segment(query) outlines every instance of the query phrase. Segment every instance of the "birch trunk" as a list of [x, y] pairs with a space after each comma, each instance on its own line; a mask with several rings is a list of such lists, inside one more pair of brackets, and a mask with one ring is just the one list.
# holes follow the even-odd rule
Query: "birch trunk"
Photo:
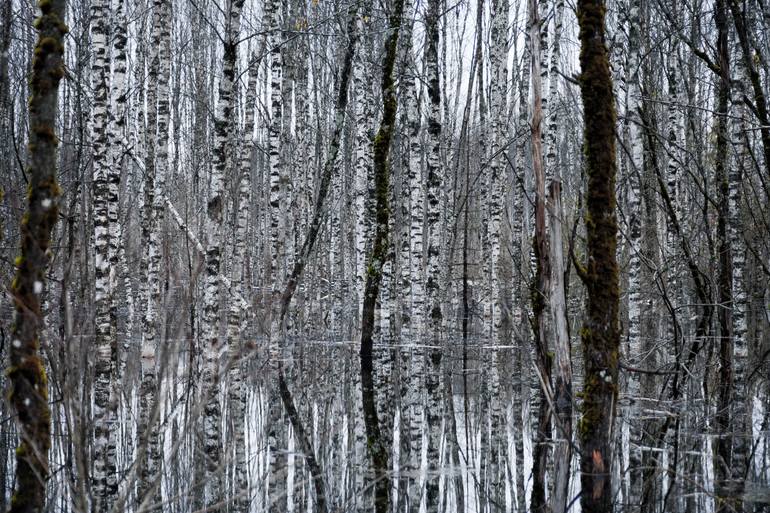
[[[242, 306], [236, 301], [231, 301], [228, 313], [227, 340], [229, 357], [228, 414], [232, 427], [232, 440], [230, 444], [234, 455], [233, 510], [238, 513], [247, 513], [250, 504], [245, 441], [245, 420], [248, 391], [244, 383], [241, 358], [243, 349], [240, 333], [246, 322]], [[249, 61], [247, 87], [245, 95], [243, 139], [243, 144], [240, 150], [238, 167], [239, 181], [234, 236], [231, 281], [231, 288], [243, 298], [243, 285], [244, 265], [247, 255], [246, 248], [252, 198], [251, 192], [252, 184], [251, 179], [254, 144], [254, 133], [257, 82], [260, 60], [257, 53], [252, 53]]]
[[100, 512], [110, 511], [117, 495], [116, 430], [117, 410], [113, 395], [115, 374], [114, 355], [116, 330], [111, 315], [112, 304], [110, 211], [118, 206], [112, 202], [110, 179], [113, 175], [109, 149], [110, 49], [108, 16], [110, 9], [109, 0], [97, 0], [91, 4], [91, 36], [94, 53], [92, 65], [92, 85], [94, 93], [91, 121], [93, 176], [94, 262], [95, 271], [94, 322], [95, 348], [94, 371], [94, 460], [92, 474], [94, 510]]
[[[355, 58], [353, 66], [353, 86], [356, 97], [354, 110], [355, 128], [355, 142], [354, 157], [355, 161], [354, 182], [354, 196], [356, 217], [354, 242], [355, 248], [356, 270], [357, 314], [360, 323], [364, 298], [364, 288], [366, 277], [366, 256], [371, 240], [373, 221], [371, 217], [371, 202], [368, 198], [373, 169], [372, 155], [372, 123], [371, 119], [373, 115], [371, 92], [371, 78], [367, 71], [364, 56], [365, 52], [360, 52]], [[358, 31], [363, 32], [365, 27], [364, 15], [359, 16]]]
[[[508, 0], [492, 0], [491, 23], [490, 71], [492, 88], [490, 107], [491, 125], [492, 131], [489, 168], [490, 172], [489, 223], [491, 260], [490, 265], [490, 281], [492, 297], [491, 341], [493, 345], [505, 345], [505, 336], [503, 332], [503, 314], [506, 305], [505, 296], [506, 286], [502, 276], [503, 266], [501, 246], [504, 184], [507, 178], [506, 145], [505, 139], [507, 135], [506, 125], [508, 73], [507, 67], [508, 53], [508, 29], [509, 7]], [[500, 381], [499, 369], [500, 361], [500, 349], [495, 349], [491, 355], [490, 413], [491, 427], [489, 464], [490, 498], [492, 506], [504, 504], [505, 500], [504, 480], [500, 478], [504, 473], [507, 443], [504, 426], [504, 415], [501, 410]]]
[[443, 207], [441, 198], [443, 179], [441, 169], [441, 92], [438, 53], [439, 47], [439, 18], [441, 7], [441, 0], [429, 0], [425, 14], [426, 32], [426, 76], [428, 96], [427, 138], [428, 148], [426, 172], [427, 176], [427, 210], [426, 214], [427, 248], [426, 279], [428, 330], [432, 347], [429, 353], [429, 365], [426, 378], [427, 402], [428, 448], [427, 452], [428, 464], [426, 483], [426, 507], [428, 513], [438, 512], [439, 500], [440, 466], [440, 452], [443, 411], [442, 394], [440, 384], [441, 378], [442, 338], [441, 334], [442, 318], [440, 287], [441, 281], [440, 256], [443, 228], [441, 224], [441, 218]]
[[[728, 171], [727, 233], [732, 262], [732, 288], [731, 292], [732, 304], [731, 318], [733, 333], [733, 350], [732, 425], [730, 430], [733, 434], [733, 474], [738, 488], [732, 492], [738, 495], [745, 491], [746, 481], [751, 475], [751, 455], [755, 449], [752, 433], [752, 404], [754, 395], [749, 382], [749, 340], [748, 317], [749, 302], [746, 275], [746, 243], [743, 235], [745, 230], [742, 213], [742, 193], [745, 171], [751, 158], [749, 146], [750, 130], [748, 125], [749, 113], [744, 103], [735, 99], [732, 103], [738, 110], [737, 115], [730, 117], [734, 120], [732, 141], [735, 145], [735, 159]], [[739, 83], [746, 83], [747, 72], [744, 66], [737, 66]], [[747, 501], [738, 504], [748, 511], [753, 506]]]
[[[525, 31], [524, 51], [520, 67], [521, 75], [519, 80], [517, 133], [518, 139], [516, 146], [513, 192], [512, 237], [513, 293], [512, 299], [512, 321], [514, 341], [514, 350], [520, 369], [524, 369], [525, 353], [528, 349], [525, 345], [528, 333], [524, 310], [523, 263], [523, 239], [528, 230], [524, 228], [525, 207], [524, 209], [526, 156], [527, 142], [523, 136], [528, 129], [529, 117], [528, 101], [531, 71], [531, 40], [529, 33]], [[524, 371], [514, 383], [514, 419], [519, 422], [514, 422], [514, 448], [516, 456], [516, 502], [519, 510], [523, 512], [526, 507], [525, 470], [524, 451], [525, 427], [529, 421], [528, 409], [524, 407], [527, 402], [524, 396], [528, 386]]]
[[[270, 71], [270, 114], [268, 132], [269, 194], [270, 269], [268, 274], [272, 293], [271, 302], [277, 302], [279, 290], [282, 285], [283, 259], [285, 252], [285, 235], [282, 204], [287, 201], [282, 183], [281, 157], [283, 116], [282, 87], [283, 63], [282, 47], [283, 39], [281, 32], [283, 0], [271, 0], [265, 3], [265, 17], [270, 20], [268, 39]], [[280, 326], [276, 304], [271, 308], [269, 352], [270, 362], [268, 440], [270, 454], [268, 496], [271, 511], [282, 511], [285, 502], [287, 459], [283, 445], [286, 435], [286, 423], [282, 417], [275, 382], [281, 357], [280, 336]]]
[[[126, 79], [127, 71], [127, 56], [126, 52], [127, 40], [125, 9], [124, 0], [117, 0], [114, 12], [113, 35], [113, 61], [110, 108], [109, 134], [110, 147], [108, 181], [108, 221], [110, 237], [109, 259], [110, 265], [110, 287], [111, 293], [110, 316], [112, 328], [115, 332], [113, 336], [117, 340], [118, 279], [120, 275], [121, 253], [123, 249], [122, 230], [119, 219], [119, 193], [123, 160], [126, 119], [128, 115], [128, 104], [127, 100], [128, 86]], [[118, 360], [121, 364], [116, 367], [115, 383], [120, 384], [123, 374], [124, 353], [129, 350], [130, 346], [132, 312], [129, 311], [129, 319], [126, 332], [122, 335], [121, 354]], [[133, 301], [129, 280], [124, 297], [131, 310]]]
[[153, 4], [152, 53], [147, 83], [147, 116], [145, 174], [144, 242], [146, 246], [145, 260], [147, 266], [146, 305], [144, 321], [141, 354], [142, 381], [140, 387], [140, 409], [138, 427], [139, 441], [139, 479], [137, 500], [140, 507], [145, 508], [150, 504], [160, 504], [160, 466], [162, 455], [158, 429], [160, 405], [156, 360], [160, 328], [161, 286], [160, 272], [161, 258], [161, 229], [165, 206], [163, 202], [168, 159], [169, 90], [168, 86], [170, 75], [170, 30], [171, 8], [169, 0], [155, 0]]
[[221, 417], [220, 386], [220, 358], [222, 351], [219, 320], [220, 316], [220, 278], [223, 248], [222, 234], [225, 198], [225, 179], [234, 162], [234, 130], [233, 119], [235, 68], [237, 58], [237, 44], [239, 36], [241, 10], [245, 0], [229, 0], [226, 11], [223, 70], [219, 86], [214, 127], [214, 145], [213, 162], [204, 231], [208, 237], [206, 249], [202, 324], [203, 350], [202, 390], [203, 412], [203, 445], [206, 473], [206, 504], [209, 510], [220, 511], [224, 505]]
[[[627, 83], [628, 141], [630, 152], [630, 166], [627, 177], [628, 185], [628, 239], [630, 248], [628, 278], [628, 337], [626, 358], [630, 366], [639, 368], [642, 360], [642, 351], [644, 336], [650, 336], [650, 333], [642, 334], [643, 322], [641, 317], [644, 302], [642, 286], [642, 222], [643, 212], [641, 188], [642, 176], [644, 170], [643, 147], [640, 116], [641, 98], [640, 54], [642, 50], [640, 4], [639, 0], [631, 0], [629, 7], [628, 59], [626, 69]], [[628, 377], [624, 411], [623, 436], [627, 437], [629, 446], [627, 477], [629, 484], [628, 501], [632, 508], [638, 507], [641, 499], [642, 473], [640, 469], [642, 462], [641, 456], [642, 434], [640, 422], [641, 413], [640, 396], [641, 391], [640, 374], [632, 371]]]

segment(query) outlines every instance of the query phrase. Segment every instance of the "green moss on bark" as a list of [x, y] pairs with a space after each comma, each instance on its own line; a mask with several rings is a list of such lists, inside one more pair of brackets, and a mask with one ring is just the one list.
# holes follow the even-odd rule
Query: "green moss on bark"
[[373, 375], [373, 346], [374, 312], [382, 275], [382, 268], [387, 257], [389, 235], [388, 230], [390, 212], [388, 203], [389, 175], [388, 159], [395, 121], [397, 105], [395, 93], [395, 80], [393, 75], [403, 10], [404, 0], [395, 0], [389, 19], [389, 34], [385, 42], [382, 69], [382, 81], [383, 117], [373, 143], [373, 162], [375, 182], [374, 200], [376, 205], [376, 225], [372, 252], [369, 259], [364, 295], [361, 326], [361, 345], [360, 349], [361, 367], [362, 398], [367, 442], [374, 472], [374, 504], [376, 513], [386, 513], [389, 509], [390, 479], [389, 474], [388, 441], [384, 440], [376, 410]]
[[56, 116], [59, 82], [63, 75], [63, 36], [66, 30], [63, 20], [65, 9], [65, 0], [41, 0], [38, 5], [42, 14], [34, 24], [39, 33], [38, 41], [33, 53], [32, 73], [30, 78], [29, 119], [29, 154], [28, 173], [30, 178], [27, 198], [28, 206], [21, 223], [21, 254], [16, 260], [16, 274], [11, 285], [15, 308], [15, 321], [11, 331], [10, 363], [6, 371], [10, 384], [8, 397], [16, 412], [21, 443], [16, 452], [16, 489], [13, 495], [10, 511], [14, 513], [36, 513], [42, 511], [45, 501], [45, 483], [48, 476], [48, 452], [50, 448], [50, 430], [51, 422], [47, 391], [48, 381], [40, 351], [41, 292], [49, 257], [50, 236], [58, 216], [56, 199], [61, 192], [56, 181], [56, 148], [58, 141], [54, 131]]
[[584, 108], [584, 147], [587, 179], [586, 202], [587, 262], [584, 279], [587, 290], [586, 316], [581, 332], [585, 363], [585, 374], [583, 414], [578, 427], [578, 433], [581, 443], [581, 458], [582, 510], [587, 513], [612, 511], [611, 459], [611, 443], [618, 387], [618, 353], [620, 341], [619, 310], [619, 282], [616, 258], [617, 241], [616, 202], [615, 194], [616, 164], [615, 133], [616, 117], [607, 49], [604, 38], [604, 29], [606, 8], [603, 0], [579, 0], [577, 13], [580, 27], [581, 54], [581, 74], [579, 79]]

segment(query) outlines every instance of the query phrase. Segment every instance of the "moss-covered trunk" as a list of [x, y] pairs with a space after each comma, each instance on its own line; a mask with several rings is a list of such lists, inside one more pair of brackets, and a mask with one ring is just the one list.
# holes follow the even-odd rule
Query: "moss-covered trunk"
[[612, 511], [611, 460], [611, 445], [618, 387], [618, 353], [620, 334], [618, 315], [619, 305], [619, 284], [616, 258], [617, 234], [615, 186], [616, 172], [615, 124], [616, 118], [614, 98], [604, 33], [606, 7], [603, 0], [579, 0], [577, 13], [580, 27], [581, 65], [580, 85], [584, 111], [584, 149], [587, 180], [586, 203], [587, 266], [580, 271], [587, 289], [586, 314], [581, 332], [585, 363], [584, 403], [579, 432], [581, 455], [582, 510], [587, 513]]
[[38, 32], [38, 39], [34, 52], [30, 82], [29, 119], [28, 208], [21, 225], [21, 255], [16, 264], [17, 271], [11, 287], [15, 310], [9, 366], [7, 373], [10, 383], [9, 399], [16, 411], [20, 442], [16, 455], [16, 487], [10, 511], [17, 513], [29, 513], [42, 511], [45, 500], [45, 485], [48, 475], [48, 454], [50, 447], [50, 411], [48, 405], [47, 379], [40, 351], [39, 333], [43, 319], [41, 307], [46, 271], [49, 261], [49, 250], [51, 234], [58, 216], [58, 197], [60, 193], [56, 178], [56, 149], [58, 142], [55, 132], [59, 82], [63, 75], [63, 37], [68, 30], [64, 22], [65, 0], [40, 0], [39, 7], [41, 14], [34, 25]]
[[395, 89], [396, 85], [393, 74], [403, 10], [404, 0], [394, 0], [389, 17], [389, 32], [384, 45], [382, 72], [383, 117], [373, 143], [374, 156], [373, 160], [375, 186], [374, 194], [376, 225], [372, 251], [368, 261], [361, 324], [362, 328], [360, 348], [362, 399], [368, 449], [374, 471], [373, 481], [375, 509], [376, 513], [387, 513], [389, 509], [390, 480], [389, 471], [389, 447], [381, 433], [375, 400], [373, 372], [373, 340], [375, 309], [382, 277], [382, 269], [387, 257], [389, 241], [389, 170], [388, 161], [397, 107]]

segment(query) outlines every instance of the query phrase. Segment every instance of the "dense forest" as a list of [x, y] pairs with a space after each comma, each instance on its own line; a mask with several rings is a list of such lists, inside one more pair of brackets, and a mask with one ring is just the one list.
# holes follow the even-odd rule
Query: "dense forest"
[[0, 512], [271, 513], [567, 513], [738, 513], [770, 510], [770, 4], [766, 0], [34, 0], [0, 0], [0, 354], [5, 371], [0, 378]]

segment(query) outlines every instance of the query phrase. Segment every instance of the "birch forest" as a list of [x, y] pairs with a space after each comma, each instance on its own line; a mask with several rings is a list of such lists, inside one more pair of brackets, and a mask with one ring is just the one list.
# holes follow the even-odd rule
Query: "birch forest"
[[770, 511], [770, 0], [0, 0], [0, 353], [5, 371], [0, 378], [0, 511], [16, 513], [742, 513]]

